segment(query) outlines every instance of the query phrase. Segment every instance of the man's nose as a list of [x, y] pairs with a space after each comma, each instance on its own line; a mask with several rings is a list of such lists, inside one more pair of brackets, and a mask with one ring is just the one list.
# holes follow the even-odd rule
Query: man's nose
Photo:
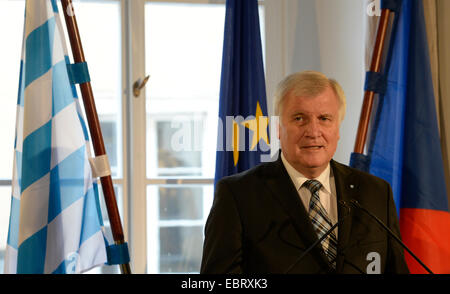
[[321, 135], [321, 131], [319, 122], [316, 120], [311, 120], [308, 124], [305, 133], [306, 136], [315, 138], [316, 137], [320, 137]]

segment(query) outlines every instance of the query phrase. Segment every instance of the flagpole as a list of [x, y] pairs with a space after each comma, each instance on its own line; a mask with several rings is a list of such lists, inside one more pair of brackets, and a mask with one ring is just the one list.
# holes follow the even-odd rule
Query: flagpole
[[[95, 156], [99, 156], [106, 155], [106, 151], [100, 126], [92, 89], [90, 82], [79, 84], [82, 96], [94, 150]], [[123, 231], [111, 176], [109, 175], [100, 178], [111, 227], [113, 238], [116, 245], [120, 245], [125, 243]], [[74, 61], [76, 63], [82, 63], [86, 62], [75, 15], [73, 9], [73, 5], [71, 0], [61, 0], [62, 6], [72, 50]], [[131, 274], [130, 263], [120, 264], [121, 274]]]
[[[364, 97], [361, 114], [354, 147], [354, 152], [357, 153], [363, 154], [367, 136], [368, 128], [370, 120], [375, 92], [366, 89]], [[388, 9], [382, 9], [382, 11], [378, 27], [377, 35], [371, 62], [370, 71], [379, 73], [381, 68], [381, 63], [388, 25], [389, 24], [390, 10]]]

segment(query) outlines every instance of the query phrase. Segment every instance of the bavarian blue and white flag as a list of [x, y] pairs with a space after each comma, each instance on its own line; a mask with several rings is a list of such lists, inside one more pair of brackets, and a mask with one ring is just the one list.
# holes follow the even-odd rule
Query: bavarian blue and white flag
[[88, 159], [90, 155], [89, 137], [86, 128], [74, 85], [69, 81], [67, 66], [69, 60], [56, 0], [26, 0], [24, 37], [17, 110], [15, 152], [13, 173], [10, 223], [5, 261], [5, 273], [80, 273], [107, 262], [106, 250], [99, 207], [97, 187], [94, 181]]

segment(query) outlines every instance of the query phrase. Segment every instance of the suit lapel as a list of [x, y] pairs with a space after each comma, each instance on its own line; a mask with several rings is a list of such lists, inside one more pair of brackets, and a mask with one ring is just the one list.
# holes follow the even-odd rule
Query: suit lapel
[[[266, 183], [270, 191], [272, 196], [280, 205], [291, 219], [296, 231], [305, 244], [305, 247], [300, 249], [305, 250], [318, 239], [317, 235], [314, 230], [308, 214], [296, 190], [294, 185], [289, 176], [281, 160], [281, 156], [278, 156], [278, 160], [269, 168], [267, 170], [269, 174]], [[320, 245], [317, 245], [311, 252], [317, 256], [319, 261], [321, 260], [323, 268], [329, 267], [328, 260]]]
[[[335, 181], [337, 198], [338, 202], [343, 201], [349, 206], [351, 200], [356, 198], [359, 190], [359, 180], [349, 168], [332, 160], [331, 165], [333, 172]], [[337, 273], [341, 272], [344, 262], [345, 255], [344, 252], [347, 247], [350, 235], [352, 223], [352, 217], [350, 216], [344, 219], [342, 218], [350, 212], [344, 205], [338, 204], [338, 215], [341, 222], [338, 229], [338, 254], [336, 266]]]

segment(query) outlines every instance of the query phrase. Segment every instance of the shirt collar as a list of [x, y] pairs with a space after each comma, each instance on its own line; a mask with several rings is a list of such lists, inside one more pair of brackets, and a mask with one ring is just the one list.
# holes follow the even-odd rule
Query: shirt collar
[[[281, 158], [284, 165], [288, 173], [294, 184], [297, 191], [301, 188], [304, 182], [305, 182], [310, 179], [299, 172], [287, 161], [282, 152], [281, 153]], [[323, 188], [329, 193], [331, 193], [330, 182], [330, 165], [329, 162], [326, 168], [318, 177], [317, 177], [313, 179], [318, 181], [322, 184], [322, 188]]]

